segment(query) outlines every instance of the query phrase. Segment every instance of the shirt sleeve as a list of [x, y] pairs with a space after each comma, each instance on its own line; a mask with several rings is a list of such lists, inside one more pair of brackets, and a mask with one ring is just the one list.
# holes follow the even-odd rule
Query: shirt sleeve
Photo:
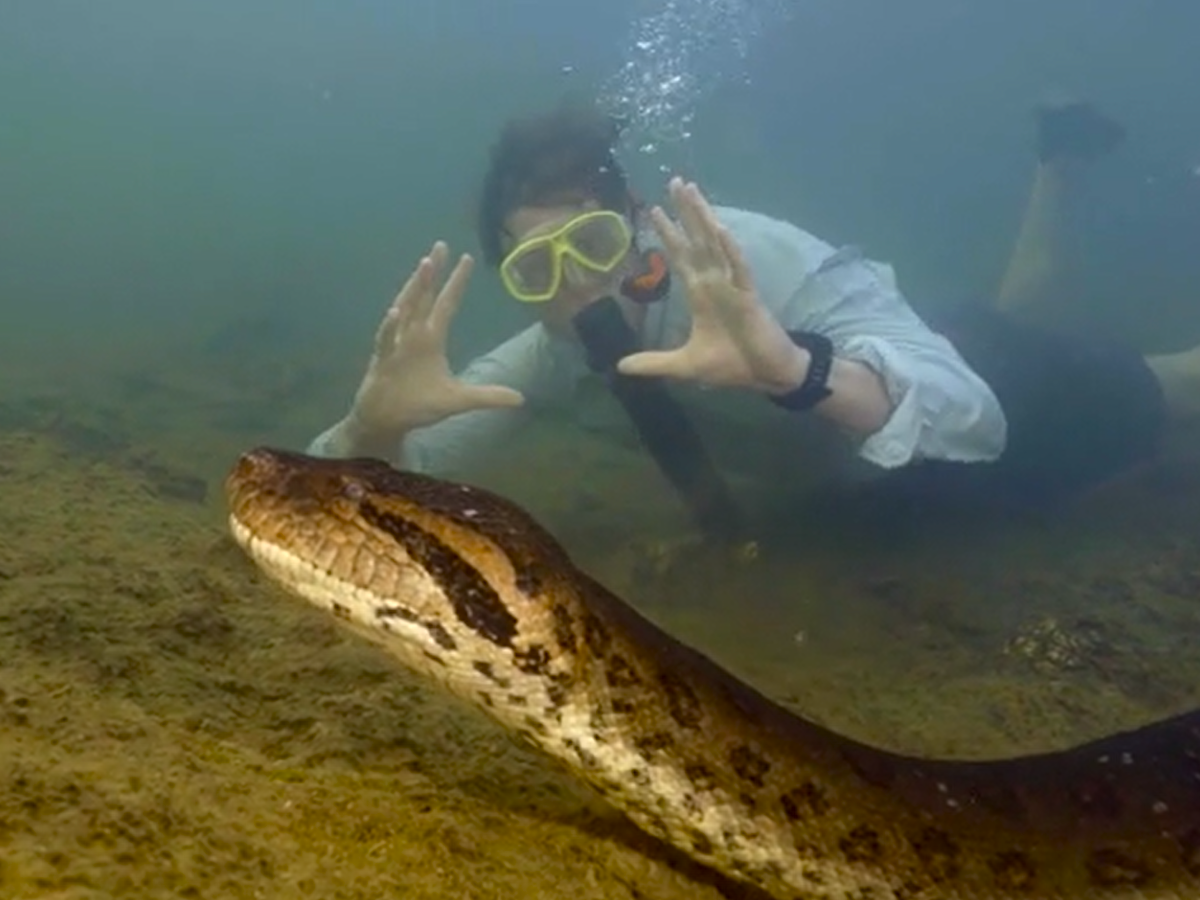
[[991, 461], [1001, 455], [1006, 442], [1007, 423], [999, 402], [990, 387], [971, 368], [946, 338], [930, 329], [900, 294], [891, 267], [864, 258], [853, 248], [843, 248], [830, 256], [807, 275], [787, 306], [783, 324], [789, 329], [818, 331], [832, 339], [837, 357], [862, 362], [880, 375], [893, 405], [893, 412], [883, 427], [860, 443], [859, 454], [869, 462], [891, 469], [924, 458], [963, 462]]
[[[540, 325], [534, 325], [471, 362], [457, 377], [466, 383], [498, 385], [511, 388], [523, 394], [527, 403], [523, 407], [479, 410], [458, 414], [433, 425], [418, 429], [406, 436], [395, 457], [407, 469], [438, 475], [451, 475], [503, 440], [525, 421], [530, 411], [568, 398], [587, 371], [581, 352], [566, 340], [553, 337]], [[341, 455], [340, 447], [344, 446], [338, 424], [316, 436], [307, 449], [310, 454], [329, 457]]]

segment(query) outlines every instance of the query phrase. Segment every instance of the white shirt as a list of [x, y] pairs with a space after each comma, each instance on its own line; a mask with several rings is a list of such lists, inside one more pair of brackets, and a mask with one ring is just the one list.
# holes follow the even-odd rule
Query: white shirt
[[[931, 330], [910, 307], [897, 287], [892, 267], [865, 258], [854, 248], [837, 249], [793, 224], [752, 212], [718, 206], [715, 214], [736, 240], [751, 271], [761, 301], [787, 331], [815, 331], [830, 337], [837, 357], [863, 362], [881, 376], [894, 407], [886, 425], [857, 445], [858, 455], [879, 467], [894, 468], [922, 458], [964, 462], [994, 461], [1005, 448], [1006, 420], [996, 396], [945, 338]], [[527, 411], [567, 398], [589, 373], [581, 345], [552, 335], [540, 324], [528, 328], [471, 363], [458, 377], [472, 383], [505, 385], [524, 394], [526, 407], [468, 412], [411, 433], [404, 441], [402, 464], [414, 470], [447, 476], [519, 425]], [[686, 341], [692, 318], [680, 279], [675, 280], [667, 297], [649, 307], [641, 336], [645, 349], [676, 349]], [[328, 456], [337, 444], [336, 425], [313, 440], [308, 452]], [[760, 403], [762, 416], [794, 415], [771, 404], [765, 397], [747, 396], [743, 402]]]

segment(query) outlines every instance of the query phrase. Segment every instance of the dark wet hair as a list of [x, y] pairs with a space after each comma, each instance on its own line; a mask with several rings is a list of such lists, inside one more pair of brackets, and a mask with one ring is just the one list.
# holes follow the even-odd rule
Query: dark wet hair
[[490, 152], [489, 166], [484, 178], [477, 220], [477, 231], [484, 261], [495, 267], [503, 260], [505, 219], [522, 206], [543, 206], [592, 200], [604, 208], [626, 213], [631, 205], [626, 176], [615, 157], [615, 147], [622, 128], [619, 121], [589, 105], [562, 106], [548, 113], [508, 121]]

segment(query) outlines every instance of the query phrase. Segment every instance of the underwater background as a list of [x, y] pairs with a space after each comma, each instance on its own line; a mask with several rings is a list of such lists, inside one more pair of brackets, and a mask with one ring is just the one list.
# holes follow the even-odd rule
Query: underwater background
[[[225, 537], [221, 480], [238, 453], [260, 442], [299, 448], [347, 408], [381, 314], [410, 268], [435, 238], [473, 252], [472, 207], [490, 143], [506, 118], [591, 95], [630, 118], [624, 158], [643, 195], [658, 199], [669, 173], [696, 177], [717, 202], [769, 212], [892, 263], [917, 310], [969, 301], [996, 289], [1029, 192], [1035, 103], [1058, 93], [1089, 99], [1128, 129], [1125, 144], [1093, 168], [1075, 214], [1083, 261], [1079, 288], [1052, 314], [1060, 326], [1112, 330], [1152, 353], [1200, 344], [1200, 6], [1186, 0], [968, 0], [561, 0], [258, 0], [251, 2], [4, 0], [0, 11], [0, 897], [750, 897], [655, 844], [556, 769], [469, 711], [429, 692], [376, 648], [267, 586]], [[532, 510], [586, 568], [652, 618], [797, 712], [871, 743], [918, 754], [999, 756], [1064, 745], [1196, 706], [1200, 693], [1200, 435], [1178, 434], [1159, 465], [1052, 517], [910, 525], [857, 510], [770, 504], [774, 491], [735, 482], [772, 528], [749, 567], [671, 553], [689, 532], [674, 497], [635, 445], [588, 426], [612, 414], [600, 399], [581, 422], [550, 421], [522, 435], [473, 476]], [[462, 363], [527, 323], [491, 273], [479, 270], [454, 331], [454, 358]], [[819, 462], [782, 460], [727, 421], [705, 423], [714, 452], [734, 469], [778, 465], [779, 484], [816, 480]]]

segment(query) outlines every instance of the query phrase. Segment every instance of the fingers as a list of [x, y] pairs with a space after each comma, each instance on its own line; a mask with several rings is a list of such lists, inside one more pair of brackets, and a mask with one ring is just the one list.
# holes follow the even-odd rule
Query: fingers
[[474, 260], [469, 254], [462, 254], [442, 289], [438, 294], [429, 313], [429, 326], [438, 334], [444, 336], [461, 303], [474, 266]]
[[386, 349], [394, 344], [398, 325], [399, 316], [394, 303], [386, 312], [377, 329], [374, 340], [374, 351], [376, 355], [382, 354]]
[[642, 377], [657, 377], [684, 378], [687, 371], [686, 359], [680, 351], [648, 351], [636, 353], [622, 358], [618, 363], [618, 370], [621, 374]]
[[496, 385], [463, 385], [462, 395], [462, 407], [463, 411], [488, 408], [511, 408], [523, 405], [524, 395], [513, 389]]
[[754, 291], [753, 277], [737, 242], [725, 228], [719, 226], [717, 233], [721, 248], [731, 272], [731, 279], [735, 287], [741, 292], [749, 294]]
[[677, 261], [681, 259], [687, 248], [687, 239], [678, 225], [672, 221], [661, 207], [654, 207], [650, 213], [651, 222], [662, 243], [668, 258], [673, 261]]
[[419, 290], [415, 292], [412, 303], [413, 320], [422, 321], [428, 318], [438, 297], [435, 286], [445, 266], [449, 253], [448, 245], [442, 241], [436, 241], [428, 255], [423, 259], [418, 270], [422, 274]]
[[394, 317], [397, 331], [403, 331], [419, 312], [421, 295], [429, 290], [433, 282], [435, 267], [434, 251], [436, 250], [436, 244], [429, 255], [422, 257], [394, 299], [388, 315]]
[[708, 244], [707, 224], [697, 203], [698, 192], [692, 184], [683, 182], [682, 179], [676, 177], [670, 181], [669, 192], [684, 230], [690, 242], [697, 245]]
[[715, 255], [720, 252], [719, 236], [720, 226], [710, 206], [698, 187], [694, 182], [685, 182], [677, 177], [671, 180], [669, 190], [688, 238], [695, 245], [704, 252]]
[[413, 297], [420, 289], [421, 282], [429, 280], [431, 265], [429, 259], [423, 257], [394, 298], [377, 330], [375, 338], [375, 353], [380, 354], [387, 352], [394, 344], [400, 331], [407, 326], [412, 317]]
[[[394, 346], [404, 332], [415, 323], [426, 322], [444, 331], [457, 308], [473, 267], [473, 261], [466, 255], [460, 258], [442, 290], [435, 290], [438, 276], [444, 267], [450, 251], [445, 242], [438, 241], [431, 248], [428, 254], [421, 259], [394, 299], [376, 333], [375, 346], [376, 353], [382, 353]], [[446, 309], [440, 311], [443, 299]]]

